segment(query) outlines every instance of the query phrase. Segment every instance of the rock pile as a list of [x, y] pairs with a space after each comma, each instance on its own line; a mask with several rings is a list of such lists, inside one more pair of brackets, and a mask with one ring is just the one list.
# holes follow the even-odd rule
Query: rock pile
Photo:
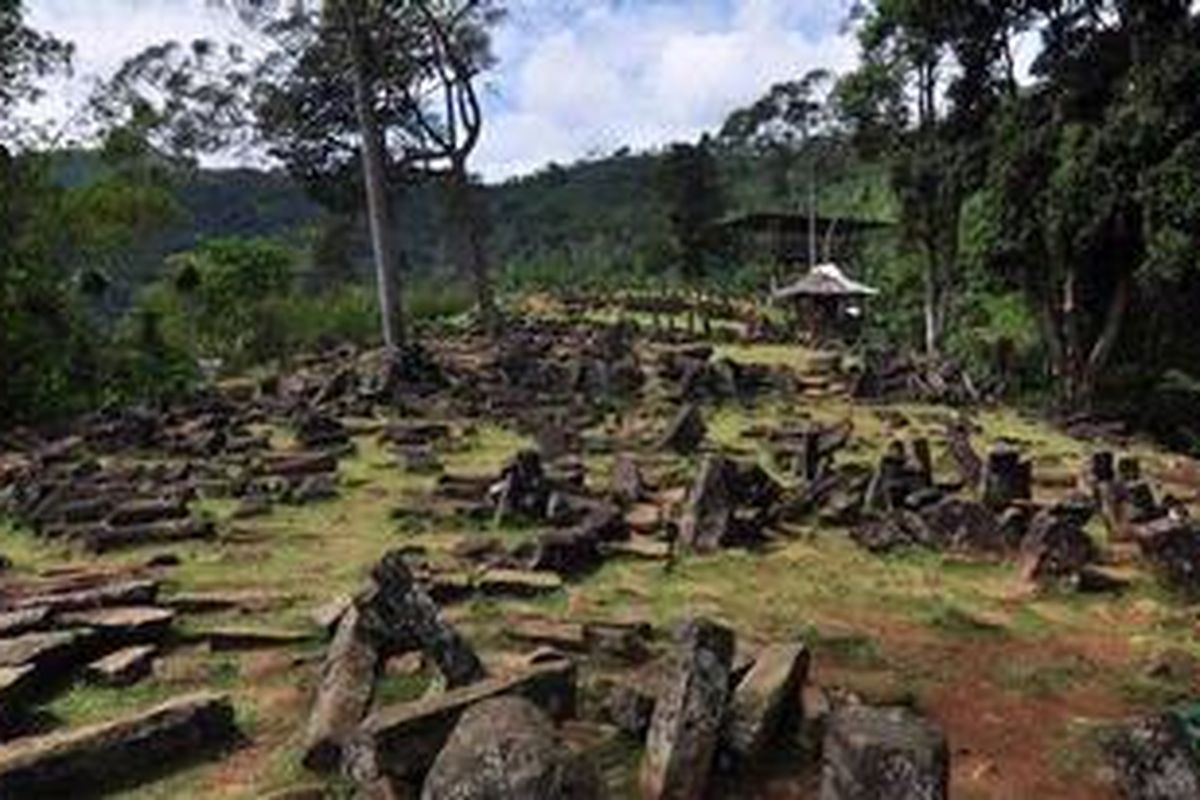
[[155, 658], [174, 641], [176, 612], [159, 597], [160, 580], [133, 572], [78, 571], [7, 583], [0, 598], [0, 749], [0, 795], [15, 797], [70, 796], [84, 786], [97, 790], [160, 771], [167, 764], [191, 760], [232, 743], [236, 738], [232, 707], [227, 696], [205, 694], [178, 698], [160, 707], [88, 727], [27, 737], [35, 706], [78, 679], [109, 687], [124, 687], [139, 682], [151, 672]]

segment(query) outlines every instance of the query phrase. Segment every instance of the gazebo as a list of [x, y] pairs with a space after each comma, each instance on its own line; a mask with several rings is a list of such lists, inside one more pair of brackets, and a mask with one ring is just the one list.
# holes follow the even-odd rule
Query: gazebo
[[862, 313], [861, 304], [865, 299], [879, 294], [878, 290], [848, 278], [836, 264], [828, 263], [817, 265], [791, 284], [772, 290], [772, 298], [777, 302], [785, 304], [793, 310], [799, 325], [815, 339], [846, 338], [853, 330]]

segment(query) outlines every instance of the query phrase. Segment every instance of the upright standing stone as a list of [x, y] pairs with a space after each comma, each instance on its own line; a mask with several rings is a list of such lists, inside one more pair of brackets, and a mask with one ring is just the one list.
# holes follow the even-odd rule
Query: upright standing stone
[[946, 426], [946, 440], [948, 449], [963, 482], [968, 486], [978, 486], [983, 470], [983, 465], [970, 440], [970, 423], [962, 418]]
[[809, 667], [809, 653], [803, 642], [771, 645], [759, 654], [750, 670], [738, 684], [731, 703], [726, 739], [730, 750], [749, 763], [761, 757], [769, 745], [789, 724], [799, 720], [801, 692], [806, 681]]
[[697, 406], [690, 403], [683, 406], [673, 419], [659, 444], [660, 449], [664, 449], [683, 454], [688, 454], [693, 452], [698, 448], [705, 438], [707, 431], [703, 418]]
[[924, 485], [929, 486], [933, 484], [933, 458], [929, 440], [923, 437], [912, 440], [912, 451], [914, 460]]
[[733, 486], [736, 476], [736, 466], [723, 456], [711, 455], [705, 458], [687, 499], [687, 504], [680, 524], [679, 543], [687, 550], [698, 552], [710, 552], [719, 548], [727, 536], [733, 519], [735, 499], [732, 495]]
[[451, 689], [483, 679], [485, 671], [476, 653], [454, 627], [447, 624], [441, 619], [437, 605], [417, 583], [398, 550], [385, 555], [372, 571], [372, 586], [355, 600], [356, 606], [368, 631], [381, 643], [384, 651], [406, 649], [415, 643], [435, 662]]
[[381, 659], [378, 650], [361, 625], [359, 611], [352, 606], [341, 615], [334, 638], [326, 655], [314, 704], [305, 732], [302, 761], [305, 767], [316, 772], [331, 772], [341, 765], [343, 746], [368, 711], [374, 692], [374, 686]]
[[674, 656], [671, 675], [656, 705], [640, 770], [640, 792], [643, 800], [700, 800], [704, 795], [725, 712], [729, 689], [729, 677], [734, 648], [734, 635], [729, 629], [704, 619], [693, 619], [683, 625]]
[[631, 454], [622, 453], [617, 455], [614, 461], [612, 476], [612, 494], [618, 502], [629, 505], [639, 502], [645, 494], [644, 483], [637, 462]]
[[933, 724], [918, 717], [906, 709], [844, 706], [833, 713], [829, 721], [824, 743], [823, 770], [820, 800], [944, 800], [948, 797], [949, 753], [945, 737]]
[[989, 455], [984, 469], [983, 480], [983, 502], [989, 507], [995, 510], [1002, 509], [1016, 501], [1032, 499], [1032, 468], [1030, 462], [1021, 458], [1019, 450], [1006, 446], [1001, 446], [993, 450]]

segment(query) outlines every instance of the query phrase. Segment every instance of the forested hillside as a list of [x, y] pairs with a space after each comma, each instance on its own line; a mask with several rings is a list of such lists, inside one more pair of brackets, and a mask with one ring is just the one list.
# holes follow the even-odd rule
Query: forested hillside
[[[669, 271], [669, 221], [661, 187], [662, 153], [624, 153], [546, 168], [531, 175], [486, 186], [490, 249], [499, 271], [518, 279], [536, 276], [560, 283], [641, 277]], [[119, 278], [135, 287], [160, 278], [166, 256], [190, 249], [203, 239], [228, 236], [282, 238], [300, 246], [313, 242], [329, 215], [283, 172], [244, 168], [190, 170], [173, 188], [179, 206], [175, 220], [124, 257]], [[399, 227], [404, 233], [407, 268], [417, 276], [453, 273], [445, 258], [445, 241], [451, 233], [445, 222], [446, 197], [437, 185], [417, 184], [397, 194]], [[717, 154], [719, 185], [727, 215], [758, 211], [803, 212], [803, 200], [773, 172], [780, 167], [767, 158], [726, 152]], [[821, 171], [819, 211], [826, 216], [892, 221], [897, 212], [884, 165], [832, 163]], [[82, 185], [104, 168], [93, 155], [74, 154], [60, 157], [54, 168], [57, 179], [67, 185]], [[347, 241], [358, 279], [368, 281], [370, 252], [364, 220], [359, 219]]]

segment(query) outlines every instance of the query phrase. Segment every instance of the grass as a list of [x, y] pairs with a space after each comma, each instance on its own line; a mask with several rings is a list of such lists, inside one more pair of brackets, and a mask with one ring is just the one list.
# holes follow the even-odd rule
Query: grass
[[1097, 674], [1097, 666], [1080, 657], [1073, 657], [1063, 661], [1049, 662], [1020, 660], [997, 665], [994, 678], [999, 686], [1010, 691], [1040, 697], [1055, 697], [1083, 684]]
[[[665, 629], [686, 615], [704, 614], [729, 624], [747, 644], [800, 639], [812, 648], [817, 680], [849, 688], [870, 699], [910, 703], [947, 716], [954, 710], [938, 705], [939, 692], [966, 681], [978, 683], [979, 714], [991, 712], [989, 696], [1003, 694], [1003, 702], [1073, 711], [1074, 695], [1090, 690], [1108, 694], [1118, 711], [1149, 709], [1186, 698], [1187, 687], [1144, 677], [1143, 655], [1189, 637], [1195, 620], [1172, 596], [1140, 580], [1121, 598], [1083, 598], [1067, 594], [1032, 595], [1017, 583], [1012, 563], [971, 562], [921, 550], [880, 558], [857, 548], [840, 529], [804, 529], [760, 552], [735, 549], [679, 561], [670, 572], [658, 563], [611, 559], [590, 577], [551, 597], [515, 602], [476, 599], [446, 613], [483, 652], [512, 645], [502, 636], [507, 619], [522, 613], [561, 618], [641, 618]], [[356, 454], [342, 462], [339, 499], [303, 507], [279, 506], [270, 517], [232, 521], [232, 502], [206, 501], [199, 505], [219, 521], [220, 542], [187, 544], [102, 557], [102, 564], [141, 563], [159, 551], [175, 552], [183, 563], [168, 573], [168, 591], [252, 590], [288, 595], [288, 603], [251, 617], [228, 614], [183, 619], [181, 630], [226, 624], [305, 629], [311, 609], [333, 597], [355, 592], [381, 553], [401, 545], [421, 545], [437, 560], [465, 536], [497, 536], [512, 544], [535, 529], [428, 513], [426, 501], [435, 479], [401, 471], [372, 437], [361, 437]], [[126, 691], [74, 685], [44, 710], [69, 725], [104, 719], [201, 686], [232, 692], [251, 742], [226, 762], [196, 766], [122, 796], [133, 800], [181, 797], [251, 798], [311, 781], [298, 766], [298, 739], [324, 647], [319, 643], [275, 653], [213, 654], [187, 647], [166, 655], [153, 679]], [[843, 458], [872, 464], [890, 437], [935, 436], [948, 409], [910, 404], [859, 406], [831, 397], [763, 401], [753, 407], [731, 405], [707, 411], [710, 444], [771, 464], [762, 443], [745, 435], [750, 426], [850, 420], [856, 441]], [[1071, 470], [1088, 446], [1016, 411], [994, 410], [977, 415], [983, 430], [974, 440], [981, 452], [997, 437], [1022, 440], [1044, 463]], [[481, 424], [440, 455], [449, 473], [492, 476], [528, 440], [497, 424]], [[77, 554], [0, 522], [0, 550], [16, 562], [18, 574], [54, 565]], [[1034, 735], [1050, 737], [1046, 758], [1060, 773], [1076, 775], [1091, 755], [1074, 762], [1077, 730], [1055, 718]], [[733, 359], [803, 369], [811, 354], [797, 347], [756, 346], [719, 348]], [[428, 675], [387, 674], [379, 686], [379, 702], [398, 702], [418, 696], [428, 688]], [[689, 483], [697, 462], [654, 455], [670, 485]], [[631, 746], [604, 754], [619, 787], [638, 751]], [[604, 486], [611, 456], [589, 456], [592, 486]], [[666, 411], [643, 406], [644, 421], [657, 431]], [[896, 431], [886, 420], [893, 411], [910, 422]], [[962, 747], [987, 747], [991, 743], [966, 741]]]

